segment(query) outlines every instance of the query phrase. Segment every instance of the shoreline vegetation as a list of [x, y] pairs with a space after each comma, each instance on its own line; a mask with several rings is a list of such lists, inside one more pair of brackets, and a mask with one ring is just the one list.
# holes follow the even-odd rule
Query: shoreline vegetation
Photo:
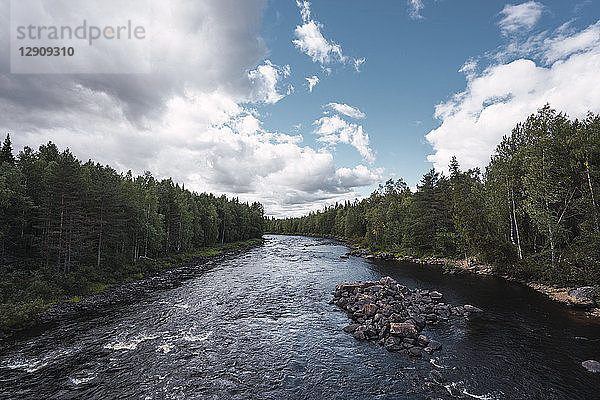
[[[442, 264], [454, 269], [501, 276], [521, 282], [559, 301], [575, 300], [576, 304], [590, 306], [598, 304], [600, 292], [600, 211], [598, 195], [600, 191], [600, 115], [589, 113], [585, 120], [573, 120], [546, 105], [514, 128], [510, 134], [504, 137], [484, 170], [477, 168], [461, 169], [458, 159], [452, 156], [447, 175], [432, 169], [424, 175], [416, 190], [411, 190], [402, 179], [387, 181], [365, 199], [339, 203], [301, 217], [267, 220], [266, 232], [278, 234], [302, 234], [343, 238], [362, 249], [368, 249], [369, 255], [388, 254], [404, 260]], [[578, 288], [569, 293], [568, 288]]]
[[[156, 259], [147, 259], [144, 263], [139, 265], [139, 270], [123, 276], [118, 279], [114, 279], [109, 282], [92, 282], [87, 289], [45, 301], [38, 306], [29, 308], [25, 305], [21, 306], [22, 314], [15, 314], [10, 309], [10, 305], [4, 304], [0, 305], [3, 318], [2, 325], [0, 325], [0, 337], [19, 331], [34, 327], [41, 319], [45, 322], [56, 319], [52, 314], [61, 315], [60, 309], [69, 304], [77, 304], [85, 301], [108, 290], [133, 281], [147, 278], [171, 269], [194, 263], [204, 263], [209, 260], [229, 255], [241, 253], [264, 243], [264, 238], [257, 238], [212, 246], [200, 249], [196, 251], [187, 253], [167, 256]], [[6, 322], [4, 318], [12, 312], [14, 316], [12, 320]]]
[[142, 277], [146, 273], [184, 262], [194, 257], [215, 255], [236, 243], [262, 238], [265, 225], [263, 204], [241, 202], [236, 198], [193, 192], [169, 179], [155, 179], [149, 171], [135, 177], [131, 172], [119, 173], [112, 168], [92, 161], [81, 162], [67, 149], [61, 152], [52, 141], [36, 150], [26, 146], [16, 157], [8, 134], [0, 149], [0, 330], [22, 326], [59, 299], [74, 303], [81, 301], [81, 296], [102, 291], [113, 284]]

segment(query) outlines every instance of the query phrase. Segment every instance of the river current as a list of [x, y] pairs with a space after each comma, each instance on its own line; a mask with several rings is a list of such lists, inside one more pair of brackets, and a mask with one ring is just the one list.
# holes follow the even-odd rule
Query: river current
[[[175, 269], [156, 278], [162, 283], [151, 290], [139, 291], [125, 299], [32, 331], [26, 332], [0, 342], [0, 398], [5, 399], [396, 399], [600, 399], [600, 376], [584, 371], [580, 362], [586, 359], [600, 359], [600, 325], [526, 287], [497, 278], [468, 275], [446, 275], [437, 267], [400, 263], [371, 261], [356, 257], [340, 258], [349, 248], [333, 240], [301, 237], [267, 235], [264, 245], [210, 264]], [[442, 351], [418, 359], [390, 352], [376, 344], [358, 341], [341, 329], [350, 322], [346, 314], [329, 302], [336, 284], [344, 280], [375, 280], [388, 275], [409, 287], [439, 290], [448, 304], [472, 304], [484, 310], [483, 317], [471, 321], [457, 320], [426, 328], [425, 335], [444, 344]], [[446, 382], [426, 384], [433, 369], [440, 371]]]

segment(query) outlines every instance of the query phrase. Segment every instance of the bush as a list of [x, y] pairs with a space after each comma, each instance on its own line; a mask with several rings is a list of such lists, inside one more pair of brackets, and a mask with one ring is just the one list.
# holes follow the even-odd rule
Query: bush
[[8, 329], [22, 324], [33, 319], [38, 314], [47, 308], [47, 305], [40, 299], [29, 302], [5, 303], [0, 304], [0, 329]]

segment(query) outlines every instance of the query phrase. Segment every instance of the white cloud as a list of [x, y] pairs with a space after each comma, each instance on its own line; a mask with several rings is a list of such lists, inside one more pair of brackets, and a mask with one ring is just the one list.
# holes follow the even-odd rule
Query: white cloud
[[349, 117], [357, 119], [361, 119], [367, 117], [364, 113], [357, 108], [355, 108], [346, 104], [342, 104], [333, 102], [324, 106], [325, 108], [329, 108], [334, 110], [339, 113], [343, 114]]
[[308, 82], [309, 92], [312, 92], [313, 88], [319, 83], [319, 78], [315, 75], [311, 76], [313, 77], [307, 77], [304, 79]]
[[[248, 77], [252, 84], [252, 88], [251, 99], [256, 102], [262, 102], [272, 104], [277, 102], [286, 96], [278, 92], [277, 87], [278, 81], [283, 77], [288, 77], [290, 74], [290, 68], [288, 64], [283, 67], [279, 67], [273, 64], [269, 60], [265, 60], [264, 64], [259, 66], [255, 69], [248, 72]], [[293, 86], [289, 85], [287, 90], [286, 95], [292, 94]]]
[[321, 32], [323, 25], [315, 20], [311, 19], [310, 3], [306, 1], [301, 2], [297, 0], [297, 4], [300, 9], [303, 23], [295, 28], [295, 33], [296, 39], [291, 42], [300, 50], [312, 58], [313, 62], [318, 62], [322, 65], [337, 61], [344, 63], [347, 57], [343, 56], [341, 47], [333, 42], [326, 39]]
[[336, 176], [339, 180], [341, 185], [354, 187], [363, 186], [367, 186], [381, 180], [383, 170], [379, 169], [372, 171], [367, 167], [363, 165], [359, 165], [352, 169], [348, 168], [341, 168], [336, 171]]
[[360, 72], [360, 67], [364, 62], [365, 64], [366, 58], [362, 57], [364, 58], [354, 59], [354, 67], [356, 71], [356, 72]]
[[316, 128], [313, 132], [321, 137], [316, 140], [328, 146], [333, 146], [339, 143], [348, 144], [354, 147], [367, 162], [372, 163], [375, 161], [375, 156], [372, 150], [369, 146], [369, 136], [364, 131], [362, 126], [354, 123], [350, 123], [342, 119], [337, 115], [332, 116], [325, 116], [315, 121], [314, 124]]
[[460, 72], [464, 73], [467, 78], [469, 79], [474, 76], [478, 65], [477, 61], [471, 58], [465, 62], [459, 70], [459, 72]]
[[542, 4], [535, 1], [531, 1], [517, 5], [511, 5], [507, 4], [500, 13], [503, 17], [498, 24], [505, 35], [517, 32], [523, 32], [532, 29], [541, 16], [544, 8]]
[[572, 118], [583, 118], [588, 111], [600, 112], [600, 80], [597, 75], [600, 70], [600, 42], [597, 38], [600, 28], [600, 21], [580, 32], [540, 40], [530, 57], [555, 61], [548, 65], [541, 65], [530, 59], [521, 58], [505, 63], [495, 64], [485, 69], [481, 74], [468, 76], [466, 89], [436, 106], [435, 117], [441, 121], [441, 125], [426, 135], [427, 141], [434, 147], [434, 154], [427, 156], [437, 169], [446, 169], [452, 155], [456, 155], [459, 161], [465, 168], [485, 166], [503, 135], [509, 134], [515, 125], [547, 103], [557, 110], [566, 112]]
[[[267, 51], [260, 36], [260, 23], [265, 4], [264, 0], [209, 0], [194, 2], [173, 0], [168, 3], [156, 2], [159, 30], [164, 33], [153, 42], [154, 54], [161, 55], [153, 61], [155, 70], [152, 74], [118, 75], [18, 75], [9, 73], [8, 51], [0, 60], [0, 131], [12, 133], [14, 148], [18, 150], [26, 145], [34, 148], [51, 140], [63, 149], [67, 147], [82, 160], [92, 159], [122, 171], [130, 169], [137, 174], [149, 169], [159, 178], [170, 176], [192, 190], [239, 196], [242, 201], [261, 201], [271, 215], [300, 214], [330, 202], [355, 197], [357, 186], [374, 184], [377, 173], [361, 167], [337, 168], [333, 154], [325, 149], [316, 150], [304, 144], [302, 136], [264, 130], [261, 116], [254, 108], [256, 104], [273, 104], [293, 90], [290, 85], [284, 86], [282, 81], [291, 74], [289, 66], [278, 66], [264, 59]], [[0, 45], [5, 46], [9, 36], [8, 1], [0, 2]], [[88, 10], [78, 6], [77, 13], [98, 12], [101, 9]], [[125, 53], [124, 60], [115, 62], [131, 62]], [[189, 47], [191, 42], [203, 45]]]
[[587, 51], [600, 46], [600, 20], [597, 23], [590, 26], [580, 32], [570, 35], [563, 34], [564, 30], [560, 29], [557, 31], [560, 33], [557, 37], [546, 39], [544, 42], [543, 57], [546, 62], [553, 62], [577, 52]]
[[421, 15], [421, 11], [424, 7], [422, 0], [408, 0], [409, 9], [408, 12], [410, 17], [415, 20], [423, 19], [423, 16]]

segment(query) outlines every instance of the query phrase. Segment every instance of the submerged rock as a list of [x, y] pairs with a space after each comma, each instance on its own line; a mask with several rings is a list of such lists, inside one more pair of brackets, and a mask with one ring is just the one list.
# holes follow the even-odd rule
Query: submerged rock
[[416, 357], [421, 357], [423, 351], [430, 354], [441, 349], [442, 344], [425, 336], [421, 332], [425, 327], [455, 317], [463, 317], [467, 318], [475, 314], [481, 314], [482, 310], [472, 305], [458, 306], [452, 306], [442, 302], [443, 295], [436, 291], [410, 289], [400, 284], [391, 277], [385, 277], [376, 282], [371, 281], [361, 282], [342, 282], [337, 285], [334, 294], [333, 303], [345, 310], [353, 322], [344, 328], [345, 332], [350, 333], [358, 340], [365, 340], [377, 342], [391, 352], [401, 352]]
[[594, 373], [600, 373], [600, 362], [599, 362], [595, 360], [586, 360], [581, 363], [584, 368], [588, 371]]
[[479, 308], [468, 304], [467, 304], [463, 306], [464, 310], [470, 313], [480, 313], [484, 311]]

